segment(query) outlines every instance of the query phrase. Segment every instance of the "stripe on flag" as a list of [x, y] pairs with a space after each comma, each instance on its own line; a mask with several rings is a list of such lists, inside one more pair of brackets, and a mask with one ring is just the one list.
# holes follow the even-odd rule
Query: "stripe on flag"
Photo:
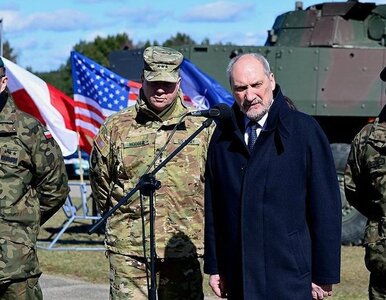
[[141, 84], [133, 81], [130, 81], [118, 75], [77, 52], [72, 51], [71, 58], [73, 83], [76, 127], [81, 139], [86, 144], [82, 147], [86, 152], [91, 152], [92, 142], [94, 137], [103, 123], [104, 119], [113, 113], [134, 104], [137, 98]]
[[52, 86], [33, 74], [5, 58], [1, 57], [5, 64], [7, 77], [9, 78], [8, 87], [13, 97], [18, 108], [32, 115], [39, 120], [42, 124], [46, 126], [59, 145], [64, 156], [70, 155], [76, 151], [78, 144], [78, 138], [74, 121], [75, 117], [73, 100], [62, 92]]

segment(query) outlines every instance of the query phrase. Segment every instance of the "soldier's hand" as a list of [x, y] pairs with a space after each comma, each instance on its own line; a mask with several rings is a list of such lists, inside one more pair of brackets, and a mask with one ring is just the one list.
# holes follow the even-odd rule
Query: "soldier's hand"
[[226, 298], [226, 295], [224, 283], [221, 279], [220, 275], [218, 274], [214, 274], [216, 275], [210, 275], [209, 278], [209, 284], [215, 294], [216, 295], [221, 298]]

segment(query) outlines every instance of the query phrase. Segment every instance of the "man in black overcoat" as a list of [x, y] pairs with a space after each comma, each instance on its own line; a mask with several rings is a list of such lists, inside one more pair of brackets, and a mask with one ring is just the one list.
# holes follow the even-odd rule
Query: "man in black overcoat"
[[341, 202], [335, 167], [328, 140], [319, 125], [313, 118], [290, 107], [277, 84], [266, 59], [259, 54], [243, 54], [232, 59], [227, 70], [235, 100], [232, 110], [232, 120], [223, 121], [216, 128], [209, 147], [206, 171], [205, 238], [205, 272], [210, 275], [210, 284], [214, 292], [219, 296], [240, 300], [289, 299], [304, 300], [325, 298], [332, 294], [332, 285], [340, 281], [341, 217]]

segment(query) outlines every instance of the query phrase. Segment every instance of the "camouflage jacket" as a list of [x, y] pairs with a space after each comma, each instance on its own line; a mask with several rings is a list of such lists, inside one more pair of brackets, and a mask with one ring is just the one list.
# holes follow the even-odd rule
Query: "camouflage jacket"
[[[188, 117], [178, 125], [175, 133], [160, 157], [151, 165], [154, 158], [170, 136], [175, 126], [187, 110], [182, 103], [182, 95], [180, 94], [168, 118], [163, 121], [148, 108], [142, 99], [138, 99], [136, 107], [129, 107], [109, 117], [101, 128], [95, 140], [90, 160], [90, 182], [97, 205], [102, 212], [107, 211], [136, 186], [140, 177], [153, 169], [195, 131], [200, 127], [204, 119], [200, 118]], [[213, 126], [205, 129], [196, 137], [162, 169], [155, 176], [161, 183], [161, 188], [155, 192], [155, 236], [157, 257], [185, 257], [195, 253], [203, 255], [203, 202], [204, 170], [207, 148]], [[144, 256], [143, 249], [140, 196], [137, 192], [107, 220], [106, 229], [106, 245], [109, 250], [118, 253], [128, 255]], [[145, 220], [146, 250], [148, 256], [149, 242], [149, 198], [144, 195], [143, 206]]]
[[5, 91], [0, 96], [0, 124], [0, 256], [0, 284], [10, 280], [30, 277], [41, 273], [36, 255], [36, 241], [41, 224], [47, 220], [61, 207], [68, 193], [67, 177], [61, 151], [54, 139], [48, 134], [37, 120], [16, 108], [12, 98]]
[[350, 152], [345, 172], [345, 190], [347, 201], [369, 219], [365, 230], [364, 243], [366, 250], [365, 262], [367, 267], [370, 271], [386, 273], [386, 122], [380, 122], [379, 116], [373, 124], [368, 124], [357, 134], [352, 143]]

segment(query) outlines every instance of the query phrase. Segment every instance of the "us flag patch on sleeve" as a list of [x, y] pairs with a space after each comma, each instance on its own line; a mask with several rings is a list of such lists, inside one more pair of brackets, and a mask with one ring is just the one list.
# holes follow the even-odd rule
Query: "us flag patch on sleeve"
[[105, 137], [101, 135], [98, 135], [95, 140], [95, 144], [96, 148], [98, 148], [102, 155], [104, 156], [108, 155], [109, 152], [108, 143], [105, 139]]
[[46, 139], [51, 139], [52, 137], [52, 135], [49, 130], [45, 130], [44, 133], [44, 137], [45, 135]]

